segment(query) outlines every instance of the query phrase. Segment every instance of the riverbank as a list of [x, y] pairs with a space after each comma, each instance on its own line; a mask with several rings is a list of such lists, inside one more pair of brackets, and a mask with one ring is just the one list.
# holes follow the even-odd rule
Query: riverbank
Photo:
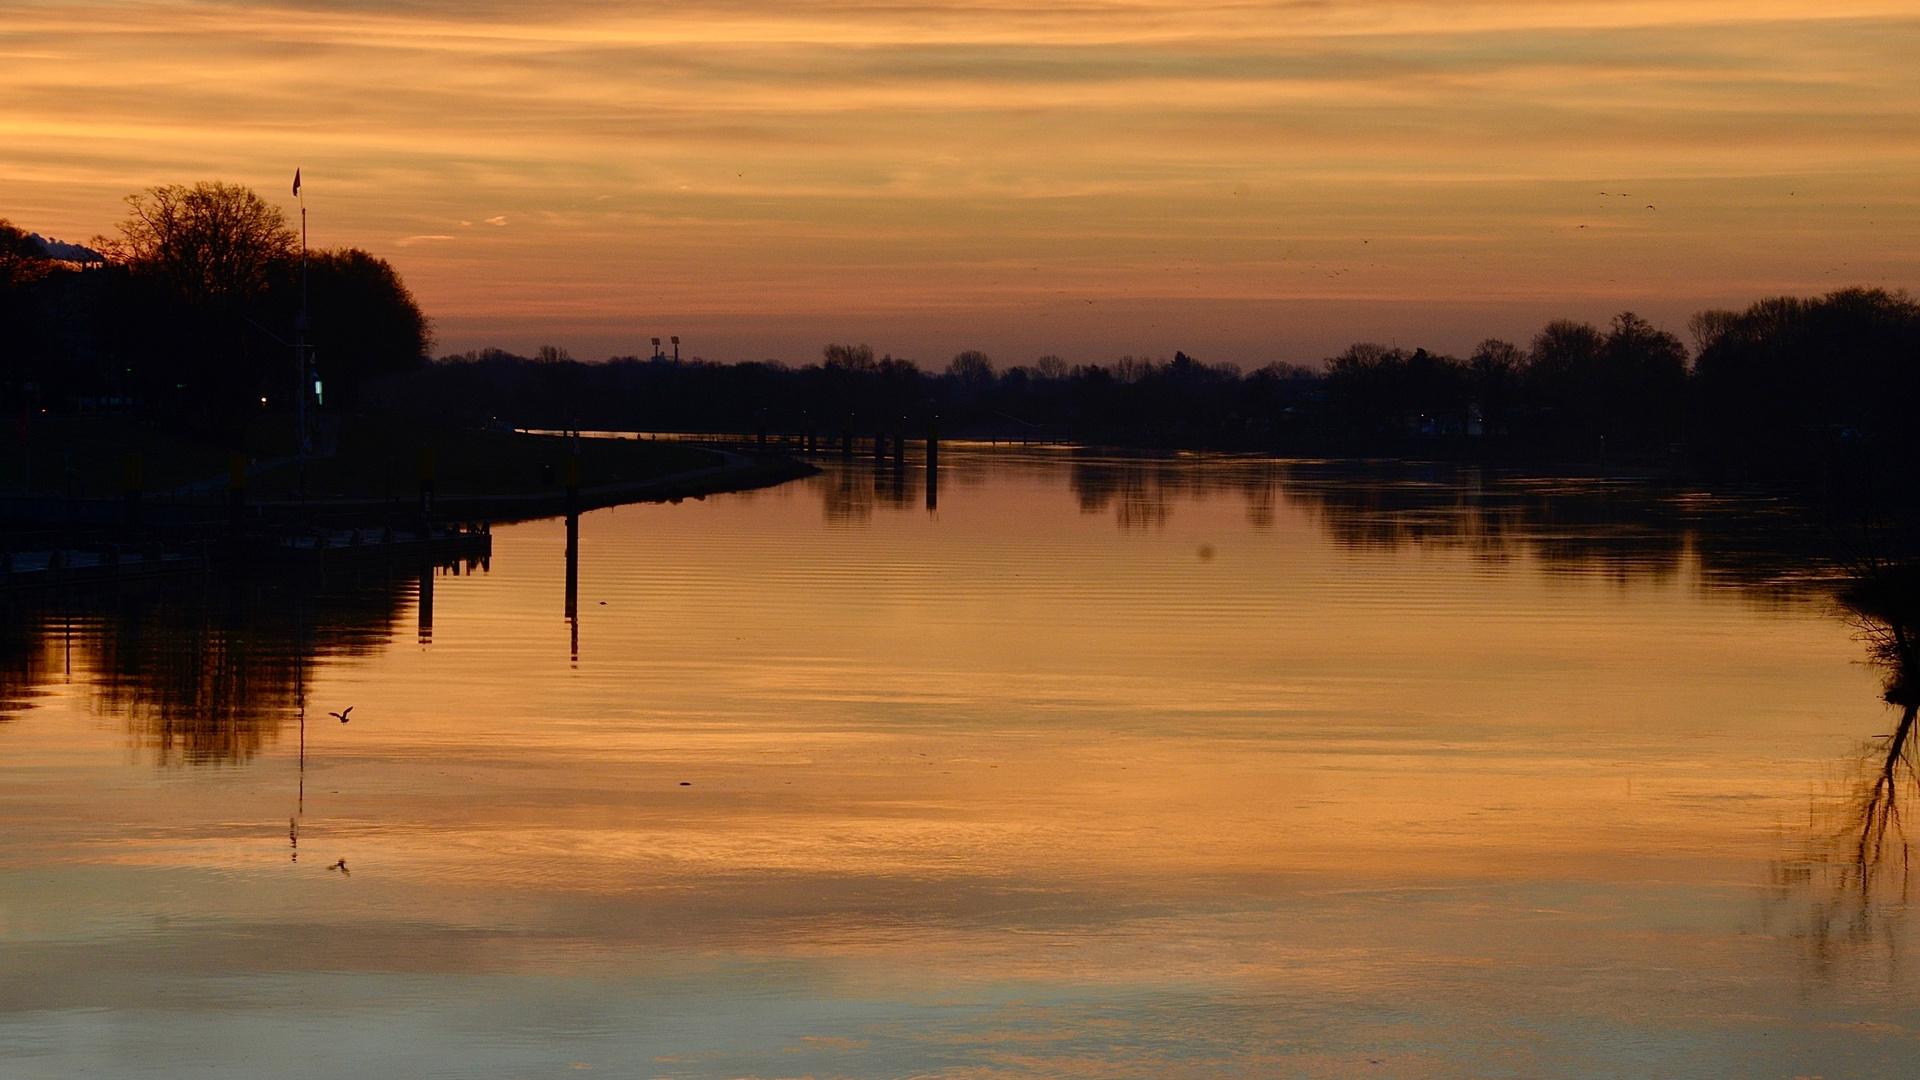
[[162, 529], [228, 521], [238, 500], [248, 522], [372, 526], [429, 516], [440, 519], [513, 520], [636, 501], [670, 500], [765, 486], [810, 474], [813, 468], [780, 454], [705, 448], [671, 440], [636, 438], [571, 439], [564, 436], [422, 424], [392, 413], [323, 418], [317, 425], [312, 457], [296, 457], [292, 423], [284, 417], [262, 417], [240, 436], [245, 481], [235, 492], [232, 450], [149, 419], [107, 415], [32, 416], [15, 425], [13, 453], [0, 456], [0, 526], [16, 531], [57, 527]]

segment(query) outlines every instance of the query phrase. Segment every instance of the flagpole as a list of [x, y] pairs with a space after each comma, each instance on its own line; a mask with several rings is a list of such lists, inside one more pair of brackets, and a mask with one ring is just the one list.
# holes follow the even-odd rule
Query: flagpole
[[306, 495], [306, 465], [309, 442], [306, 408], [307, 385], [310, 378], [306, 335], [310, 325], [308, 309], [308, 254], [307, 217], [299, 169], [297, 167], [292, 190], [300, 202], [302, 253], [302, 304], [295, 328], [296, 371], [297, 376], [296, 397], [298, 481], [300, 496], [304, 503]]

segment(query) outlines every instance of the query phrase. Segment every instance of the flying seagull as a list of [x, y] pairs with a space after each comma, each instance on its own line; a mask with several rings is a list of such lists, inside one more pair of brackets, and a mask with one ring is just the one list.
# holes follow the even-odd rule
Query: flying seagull
[[326, 868], [330, 871], [337, 870], [350, 877], [350, 871], [347, 867], [345, 858], [341, 858], [334, 864]]
[[337, 719], [343, 724], [349, 722], [349, 715], [353, 710], [354, 707], [350, 706], [344, 710], [339, 712], [330, 712], [329, 715]]

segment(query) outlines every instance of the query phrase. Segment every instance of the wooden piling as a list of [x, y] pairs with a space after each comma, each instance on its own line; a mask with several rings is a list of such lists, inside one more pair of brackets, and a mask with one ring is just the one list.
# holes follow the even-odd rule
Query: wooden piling
[[938, 416], [929, 419], [926, 440], [926, 510], [931, 511], [937, 510], [938, 496]]

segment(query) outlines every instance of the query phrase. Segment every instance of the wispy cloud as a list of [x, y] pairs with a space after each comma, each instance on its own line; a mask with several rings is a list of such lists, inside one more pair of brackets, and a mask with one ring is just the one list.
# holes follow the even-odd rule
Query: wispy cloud
[[[1844, 260], [1866, 280], [1904, 286], [1920, 279], [1920, 205], [1909, 181], [1920, 164], [1920, 19], [1907, 2], [1837, 0], [1818, 9], [1776, 0], [1458, 3], [895, 2], [415, 3], [81, 2], [13, 4], [1, 40], [1, 213], [40, 229], [88, 236], [119, 217], [119, 196], [148, 184], [218, 177], [277, 192], [295, 159], [303, 164], [316, 243], [408, 248], [400, 264], [453, 343], [464, 318], [617, 321], [637, 309], [713, 315], [1007, 310], [1072, 293], [1153, 302], [1162, 313], [1192, 302], [1690, 301], [1830, 285], [1819, 273]], [[1633, 218], [1592, 191], [1642, 188], [1661, 213]], [[508, 222], [451, 245], [430, 242], [469, 222]]]

